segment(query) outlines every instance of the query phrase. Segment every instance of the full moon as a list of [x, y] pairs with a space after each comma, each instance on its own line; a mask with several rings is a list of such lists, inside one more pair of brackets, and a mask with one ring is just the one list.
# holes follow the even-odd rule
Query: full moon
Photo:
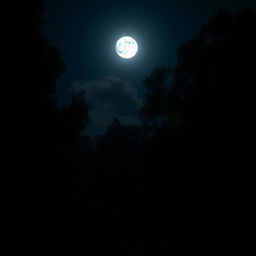
[[126, 36], [119, 39], [116, 44], [116, 51], [119, 56], [123, 58], [128, 59], [133, 57], [136, 55], [138, 48], [137, 42], [131, 37], [127, 36]]

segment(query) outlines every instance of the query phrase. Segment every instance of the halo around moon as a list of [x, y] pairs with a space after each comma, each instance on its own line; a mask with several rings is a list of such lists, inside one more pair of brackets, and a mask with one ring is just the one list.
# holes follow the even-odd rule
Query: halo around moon
[[136, 41], [132, 37], [126, 36], [124, 36], [117, 41], [116, 46], [116, 51], [119, 56], [126, 59], [129, 59], [135, 56], [138, 50], [138, 46]]

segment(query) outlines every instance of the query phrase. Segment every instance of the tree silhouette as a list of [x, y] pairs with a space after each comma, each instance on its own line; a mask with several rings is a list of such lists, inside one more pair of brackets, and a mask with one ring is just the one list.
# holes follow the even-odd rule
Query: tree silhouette
[[[251, 151], [245, 141], [255, 143], [255, 115], [256, 111], [254, 98], [256, 94], [255, 88], [255, 78], [251, 63], [256, 58], [255, 42], [253, 30], [256, 24], [256, 13], [249, 10], [245, 10], [231, 17], [226, 11], [220, 11], [206, 24], [202, 26], [200, 33], [194, 38], [183, 45], [178, 51], [178, 61], [175, 69], [170, 72], [166, 67], [155, 69], [145, 81], [147, 90], [143, 107], [140, 112], [143, 119], [150, 123], [156, 124], [146, 151], [147, 162], [146, 166], [148, 170], [156, 169], [162, 173], [158, 180], [156, 174], [152, 172], [151, 182], [158, 188], [154, 193], [159, 193], [161, 185], [166, 188], [169, 184], [163, 185], [163, 174], [166, 180], [170, 180], [170, 190], [165, 191], [165, 195], [170, 193], [165, 202], [171, 204], [172, 200], [181, 201], [183, 205], [183, 210], [188, 213], [183, 216], [177, 216], [176, 223], [179, 227], [177, 231], [183, 230], [183, 238], [177, 239], [185, 246], [193, 238], [209, 247], [214, 236], [219, 236], [218, 245], [231, 244], [234, 237], [231, 223], [236, 217], [228, 206], [231, 201], [233, 205], [240, 203], [237, 188], [231, 184], [243, 184], [248, 174], [248, 166], [252, 164]], [[204, 228], [200, 218], [204, 221], [207, 215], [209, 219], [215, 217], [215, 227], [209, 224]], [[198, 227], [191, 226], [191, 218], [198, 221]], [[217, 227], [225, 231], [222, 235], [217, 231]], [[200, 231], [208, 235], [209, 239], [200, 235]], [[195, 231], [194, 235], [187, 232], [191, 229]], [[240, 175], [233, 170], [239, 168]], [[207, 207], [202, 207], [202, 202], [207, 205]], [[167, 78], [172, 75], [173, 81]], [[230, 238], [225, 242], [225, 236]], [[247, 174], [242, 175], [245, 170]]]
[[[184, 118], [200, 118], [196, 115], [202, 114], [204, 119], [208, 117], [212, 119], [211, 113], [222, 115], [222, 113], [235, 114], [239, 112], [248, 113], [254, 111], [255, 107], [254, 102], [251, 97], [255, 94], [254, 80], [252, 67], [250, 64], [256, 54], [253, 46], [255, 42], [252, 33], [255, 22], [255, 13], [249, 10], [246, 10], [232, 17], [226, 11], [221, 11], [216, 15], [206, 24], [202, 28], [199, 34], [193, 39], [182, 46], [178, 52], [178, 62], [176, 68], [171, 71], [166, 67], [154, 69], [150, 76], [145, 80], [145, 84], [147, 91], [143, 108], [141, 109], [142, 117], [147, 118], [158, 118], [171, 116], [178, 112]], [[173, 81], [168, 83], [168, 74], [173, 74]]]
[[[68, 105], [62, 108], [58, 107], [54, 98], [57, 80], [66, 69], [61, 55], [57, 49], [49, 44], [46, 38], [41, 31], [43, 7], [43, 1], [13, 1], [13, 5], [7, 11], [13, 15], [10, 21], [10, 43], [8, 47], [9, 55], [8, 69], [9, 82], [4, 95], [8, 101], [6, 105], [6, 113], [4, 121], [6, 128], [6, 164], [4, 168], [6, 175], [5, 195], [9, 218], [9, 228], [11, 236], [10, 240], [14, 243], [27, 239], [33, 243], [37, 236], [50, 238], [56, 236], [58, 240], [72, 238], [67, 234], [73, 230], [76, 234], [84, 224], [80, 215], [83, 208], [80, 203], [83, 192], [81, 178], [84, 178], [88, 168], [89, 140], [84, 131], [89, 120], [89, 115], [84, 93], [80, 92], [74, 95]], [[62, 222], [65, 221], [65, 228]]]
[[[256, 13], [247, 9], [233, 16], [224, 11], [217, 13], [208, 23], [204, 24], [196, 36], [179, 48], [176, 68], [156, 67], [144, 81], [146, 92], [143, 106], [139, 112], [143, 124], [137, 126], [127, 125], [114, 118], [106, 133], [98, 137], [93, 144], [85, 132], [90, 119], [85, 91], [74, 93], [66, 107], [58, 107], [54, 98], [57, 80], [66, 69], [60, 53], [48, 43], [41, 31], [43, 7], [43, 1], [14, 1], [10, 11], [16, 18], [10, 21], [9, 82], [2, 97], [7, 111], [3, 124], [6, 128], [4, 135], [7, 140], [5, 147], [7, 164], [3, 171], [7, 176], [4, 189], [9, 213], [9, 231], [12, 243], [23, 239], [33, 242], [39, 237], [58, 240], [62, 243], [79, 242], [85, 247], [95, 247], [104, 250], [115, 248], [127, 248], [162, 255], [170, 248], [180, 248], [233, 246], [239, 218], [237, 208], [241, 208], [242, 190], [248, 185], [249, 165], [253, 165], [252, 151], [246, 143], [255, 144], [255, 116], [256, 112], [254, 62], [256, 55], [254, 33], [256, 22]], [[24, 230], [32, 235], [26, 236]]]

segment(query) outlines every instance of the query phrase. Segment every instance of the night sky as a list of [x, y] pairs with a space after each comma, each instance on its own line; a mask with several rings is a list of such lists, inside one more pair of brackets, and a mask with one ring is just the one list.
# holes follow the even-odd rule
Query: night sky
[[[87, 255], [113, 255], [132, 256], [171, 255], [176, 248], [227, 249], [231, 252], [250, 247], [251, 222], [254, 183], [256, 132], [256, 78], [255, 73], [256, 45], [256, 0], [139, 0], [14, 0], [2, 11], [10, 16], [5, 25], [8, 33], [4, 36], [7, 47], [2, 48], [8, 54], [5, 76], [8, 82], [2, 86], [3, 90], [4, 113], [2, 122], [4, 162], [1, 167], [4, 187], [3, 194], [3, 208], [7, 213], [5, 237], [9, 240], [8, 247], [19, 250], [25, 246], [27, 250], [56, 247], [57, 251], [80, 248]], [[128, 60], [117, 55], [116, 42], [125, 36], [130, 36], [138, 42], [138, 53]]]
[[[166, 1], [162, 0], [154, 1], [150, 0], [146, 1], [134, 0], [121, 1], [111, 0], [107, 1], [99, 0], [88, 1], [80, 0], [48, 0], [46, 6], [46, 13], [44, 19], [44, 32], [47, 36], [50, 43], [56, 46], [63, 56], [67, 69], [58, 82], [57, 97], [60, 104], [65, 104], [69, 99], [72, 92], [80, 88], [85, 88], [87, 93], [87, 100], [89, 104], [91, 122], [89, 126], [89, 135], [95, 135], [104, 133], [107, 127], [114, 117], [118, 117], [124, 123], [133, 124], [138, 123], [137, 111], [143, 97], [143, 80], [153, 68], [163, 65], [173, 67], [176, 62], [176, 51], [185, 42], [194, 36], [205, 22], [220, 9], [226, 9], [233, 13], [245, 7], [254, 8], [256, 4], [252, 1], [230, 0], [178, 0]], [[131, 59], [122, 59], [115, 53], [115, 44], [118, 39], [126, 35], [132, 36], [137, 41], [139, 48], [137, 55]]]

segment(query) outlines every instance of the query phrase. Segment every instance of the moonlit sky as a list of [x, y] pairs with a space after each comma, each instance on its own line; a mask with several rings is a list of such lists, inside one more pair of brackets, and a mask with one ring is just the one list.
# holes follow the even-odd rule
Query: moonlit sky
[[[138, 122], [136, 115], [137, 110], [141, 103], [143, 96], [143, 80], [149, 73], [152, 68], [162, 65], [174, 66], [176, 62], [176, 52], [179, 46], [194, 36], [199, 30], [200, 26], [204, 23], [218, 10], [222, 8], [235, 12], [244, 7], [256, 8], [256, 4], [254, 0], [243, 1], [239, 0], [176, 0], [169, 1], [161, 0], [149, 0], [145, 1], [135, 0], [120, 1], [114, 0], [46, 0], [46, 13], [44, 17], [44, 25], [43, 29], [51, 44], [55, 45], [63, 55], [64, 60], [67, 66], [67, 72], [58, 80], [57, 97], [60, 104], [64, 104], [68, 102], [72, 91], [81, 88], [85, 88], [87, 92], [87, 98], [91, 111], [91, 122], [88, 132], [92, 136], [105, 132], [108, 125], [115, 116], [125, 123], [133, 124]], [[115, 51], [115, 44], [119, 38], [127, 35], [133, 37], [139, 45], [139, 50], [136, 56], [128, 60], [120, 58]]]

